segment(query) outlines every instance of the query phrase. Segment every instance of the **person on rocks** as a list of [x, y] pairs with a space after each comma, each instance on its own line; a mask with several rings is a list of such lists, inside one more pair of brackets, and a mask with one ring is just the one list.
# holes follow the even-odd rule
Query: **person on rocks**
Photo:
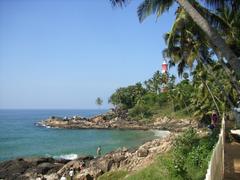
[[213, 128], [216, 128], [218, 121], [218, 115], [216, 111], [214, 110], [212, 114], [211, 120], [211, 124], [215, 127]]
[[84, 161], [81, 161], [80, 164], [80, 171], [82, 171], [83, 170], [85, 165]]
[[71, 180], [73, 180], [74, 173], [74, 169], [72, 168], [70, 168], [69, 175]]
[[216, 111], [215, 110], [212, 112], [211, 119], [211, 124], [207, 127], [213, 131], [216, 127], [218, 122], [218, 115]]
[[98, 146], [97, 151], [97, 156], [101, 156], [101, 146]]
[[61, 180], [67, 180], [65, 172], [60, 179]]
[[36, 180], [45, 180], [44, 176], [42, 174], [38, 174]]

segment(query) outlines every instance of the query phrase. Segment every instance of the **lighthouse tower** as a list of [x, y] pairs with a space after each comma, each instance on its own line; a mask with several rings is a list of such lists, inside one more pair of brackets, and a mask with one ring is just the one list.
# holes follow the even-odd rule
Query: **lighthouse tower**
[[162, 66], [162, 74], [163, 74], [167, 73], [168, 69], [168, 65], [166, 61], [164, 59]]
[[161, 91], [162, 93], [167, 92], [167, 88], [168, 76], [168, 65], [166, 61], [164, 60], [162, 64], [162, 75], [165, 75], [162, 77], [166, 77], [164, 78], [163, 79], [163, 83], [161, 89]]

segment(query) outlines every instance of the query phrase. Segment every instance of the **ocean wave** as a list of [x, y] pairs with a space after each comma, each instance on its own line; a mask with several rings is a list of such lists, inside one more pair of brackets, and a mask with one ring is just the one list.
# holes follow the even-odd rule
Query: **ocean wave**
[[79, 155], [75, 154], [71, 153], [73, 154], [66, 154], [57, 156], [53, 156], [54, 159], [61, 159], [70, 160], [74, 160], [78, 158], [78, 156]]
[[40, 123], [35, 123], [35, 126], [39, 127], [43, 127], [49, 129], [50, 128], [54, 129], [58, 129], [58, 127], [52, 127], [39, 122]]
[[167, 131], [163, 130], [165, 131], [161, 130], [151, 130], [154, 134], [155, 136], [160, 137], [164, 137], [170, 134], [170, 131]]

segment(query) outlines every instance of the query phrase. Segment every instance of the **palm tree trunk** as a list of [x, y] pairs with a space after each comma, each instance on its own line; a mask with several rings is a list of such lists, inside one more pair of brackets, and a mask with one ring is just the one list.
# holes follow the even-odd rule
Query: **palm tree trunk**
[[220, 111], [218, 106], [212, 93], [209, 87], [206, 82], [202, 81], [204, 85], [205, 85], [208, 90], [208, 91], [210, 94], [217, 109], [219, 115], [220, 113]]
[[225, 42], [217, 32], [217, 31], [210, 26], [206, 19], [203, 18], [200, 14], [191, 4], [188, 0], [176, 0], [184, 9], [190, 16], [193, 20], [208, 37], [210, 41], [211, 41], [214, 47], [212, 48], [214, 49], [218, 49], [221, 56], [225, 57], [226, 59], [229, 63], [231, 67], [235, 72], [237, 76], [238, 79], [240, 79], [240, 61], [230, 48], [229, 48]]

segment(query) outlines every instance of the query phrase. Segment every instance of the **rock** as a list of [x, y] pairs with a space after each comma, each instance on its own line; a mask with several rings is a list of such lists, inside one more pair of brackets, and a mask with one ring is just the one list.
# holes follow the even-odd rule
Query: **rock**
[[47, 173], [48, 174], [57, 173], [64, 165], [65, 164], [58, 163], [54, 163], [52, 167]]
[[62, 175], [66, 170], [67, 172], [70, 168], [74, 168], [72, 169], [79, 171], [81, 166], [82, 166], [83, 162], [79, 160], [74, 160], [72, 161], [71, 161], [66, 164], [59, 170], [57, 172], [58, 175]]
[[0, 179], [17, 179], [20, 175], [24, 174], [25, 171], [29, 168], [30, 164], [23, 159], [21, 158], [17, 158], [19, 159], [7, 161], [0, 163]]
[[98, 167], [97, 167], [95, 163], [91, 163], [90, 167], [87, 168], [82, 170], [82, 171], [79, 172], [81, 173], [76, 174], [75, 178], [78, 179], [98, 179], [96, 178], [103, 174], [103, 171]]
[[42, 157], [38, 158], [34, 157], [30, 157], [28, 158], [24, 158], [24, 162], [25, 161], [32, 164], [33, 165], [38, 165], [45, 162], [53, 163], [56, 161], [52, 158], [48, 157]]
[[112, 158], [113, 157], [108, 156], [110, 157], [101, 157], [101, 158], [97, 160], [95, 164], [97, 165], [95, 166], [99, 168], [104, 172], [108, 172], [111, 168], [111, 167], [114, 162]]
[[97, 116], [93, 118], [92, 118], [91, 122], [95, 123], [99, 123], [105, 121], [103, 118], [103, 116]]
[[82, 156], [77, 158], [76, 160], [83, 161], [86, 163], [86, 161], [90, 161], [90, 160], [94, 159], [94, 157], [89, 155], [90, 156]]
[[56, 165], [46, 162], [42, 163], [37, 166], [37, 173], [42, 174], [47, 174], [49, 170], [56, 167]]
[[94, 178], [89, 174], [82, 174], [78, 176], [76, 176], [76, 179], [81, 180], [93, 180]]
[[137, 156], [140, 157], [144, 157], [148, 156], [149, 151], [147, 149], [141, 148], [137, 151]]
[[117, 162], [117, 163], [126, 159], [125, 154], [126, 153], [119, 151], [121, 152], [117, 152], [112, 155], [112, 157], [115, 163]]
[[65, 159], [59, 158], [61, 159], [55, 159], [55, 161], [56, 163], [65, 164], [71, 161], [72, 160]]
[[58, 180], [59, 178], [57, 174], [56, 173], [52, 173], [54, 174], [44, 175], [44, 178], [47, 180]]

